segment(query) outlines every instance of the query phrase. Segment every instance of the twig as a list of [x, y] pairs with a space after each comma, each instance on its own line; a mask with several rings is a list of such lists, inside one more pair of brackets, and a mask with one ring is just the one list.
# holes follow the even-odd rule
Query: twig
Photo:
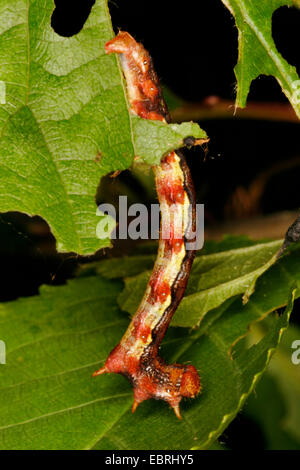
[[290, 104], [270, 102], [249, 102], [245, 109], [237, 108], [235, 111], [235, 105], [234, 101], [224, 100], [216, 96], [211, 96], [198, 103], [187, 103], [175, 109], [171, 113], [172, 121], [176, 122], [205, 120], [214, 119], [231, 119], [235, 118], [244, 119], [253, 119], [275, 121], [282, 121], [299, 123], [299, 120]]

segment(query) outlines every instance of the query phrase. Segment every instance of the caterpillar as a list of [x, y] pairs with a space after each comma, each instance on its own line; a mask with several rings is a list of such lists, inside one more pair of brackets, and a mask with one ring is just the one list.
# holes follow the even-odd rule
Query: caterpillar
[[[127, 377], [133, 386], [134, 392], [133, 413], [141, 402], [151, 398], [167, 401], [173, 409], [177, 417], [181, 419], [179, 404], [183, 397], [195, 397], [201, 390], [199, 374], [193, 365], [167, 364], [158, 355], [159, 347], [171, 320], [183, 296], [195, 254], [194, 250], [187, 248], [195, 233], [196, 207], [194, 189], [189, 169], [182, 153], [178, 150], [169, 153], [162, 159], [161, 164], [152, 167], [161, 211], [160, 237], [157, 258], [143, 298], [124, 335], [120, 342], [110, 353], [105, 363], [93, 376], [97, 376], [106, 373], [117, 373]], [[120, 31], [116, 37], [106, 43], [105, 48], [106, 53], [118, 53], [126, 81], [128, 98], [131, 112], [143, 118], [170, 122], [170, 117], [150, 55], [129, 33]]]

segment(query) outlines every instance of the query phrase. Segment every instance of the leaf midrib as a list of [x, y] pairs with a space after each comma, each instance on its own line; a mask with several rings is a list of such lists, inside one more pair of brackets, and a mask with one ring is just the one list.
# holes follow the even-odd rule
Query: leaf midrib
[[101, 397], [82, 404], [60, 410], [42, 415], [22, 422], [12, 424], [2, 427], [0, 427], [0, 432], [6, 430], [10, 428], [16, 427], [30, 423], [42, 419], [61, 414], [67, 412], [65, 413], [72, 411], [76, 409], [80, 409], [98, 402], [110, 400], [123, 397], [130, 396], [130, 393], [124, 393], [120, 394], [102, 398], [103, 397]]

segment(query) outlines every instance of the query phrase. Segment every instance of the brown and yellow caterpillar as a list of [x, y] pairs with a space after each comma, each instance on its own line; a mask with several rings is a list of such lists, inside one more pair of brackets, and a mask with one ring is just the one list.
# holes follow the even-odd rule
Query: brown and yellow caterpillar
[[[181, 152], [173, 151], [163, 158], [160, 165], [153, 167], [157, 192], [161, 210], [160, 240], [157, 259], [143, 298], [128, 328], [120, 342], [110, 353], [103, 367], [93, 374], [94, 376], [112, 372], [122, 374], [130, 380], [134, 389], [133, 413], [142, 401], [152, 398], [164, 400], [174, 409], [176, 416], [180, 418], [179, 403], [183, 397], [195, 397], [201, 390], [199, 374], [194, 366], [177, 364], [168, 365], [158, 355], [158, 349], [173, 316], [183, 296], [189, 276], [195, 253], [187, 248], [195, 233], [196, 207], [194, 189], [189, 169]], [[105, 45], [106, 53], [118, 53], [127, 85], [127, 93], [131, 112], [145, 119], [159, 120], [169, 122], [169, 115], [149, 53], [126, 32], [121, 32]]]

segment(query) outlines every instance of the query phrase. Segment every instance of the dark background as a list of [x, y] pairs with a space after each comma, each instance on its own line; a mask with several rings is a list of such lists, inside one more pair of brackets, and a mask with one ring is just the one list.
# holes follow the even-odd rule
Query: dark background
[[[235, 80], [233, 69], [237, 59], [237, 31], [232, 17], [220, 0], [175, 2], [170, 0], [153, 0], [149, 1], [133, 0], [115, 0], [109, 4], [115, 30], [127, 30], [150, 51], [160, 78], [164, 86], [186, 101], [199, 102], [212, 95], [227, 100], [234, 100]], [[262, 197], [251, 215], [266, 214], [299, 208], [299, 188], [300, 164], [296, 161], [300, 157], [299, 146], [299, 127], [298, 123], [240, 119], [235, 116], [231, 119], [218, 119], [201, 121], [201, 125], [207, 132], [211, 140], [206, 158], [202, 149], [188, 151], [187, 159], [195, 179], [198, 201], [205, 203], [207, 223], [213, 225], [229, 219], [235, 220], [249, 215], [231, 208], [229, 203], [238, 186], [246, 188], [264, 170], [270, 171], [271, 176], [266, 183]], [[2, 268], [1, 279], [0, 301], [36, 294], [41, 283], [60, 284], [72, 275], [80, 259], [75, 254], [57, 255], [55, 248], [55, 241], [49, 231], [47, 224], [36, 217], [31, 218], [21, 214], [0, 214], [0, 259]], [[295, 65], [300, 73], [300, 11], [293, 8], [282, 7], [273, 16], [273, 37], [278, 49], [289, 63]], [[74, 1], [55, 0], [56, 8], [52, 17], [52, 25], [56, 33], [70, 37], [80, 31], [94, 2], [90, 0]], [[263, 448], [264, 442], [256, 425], [240, 415], [227, 430], [222, 439], [231, 448], [248, 447]], [[249, 102], [287, 103], [275, 79], [271, 77], [261, 77], [251, 84]], [[123, 186], [129, 185], [141, 200], [148, 197], [138, 181], [128, 172], [124, 172], [118, 179]], [[271, 173], [273, 166], [282, 161], [291, 161], [291, 168]], [[118, 183], [113, 183], [110, 191], [118, 190]]]

